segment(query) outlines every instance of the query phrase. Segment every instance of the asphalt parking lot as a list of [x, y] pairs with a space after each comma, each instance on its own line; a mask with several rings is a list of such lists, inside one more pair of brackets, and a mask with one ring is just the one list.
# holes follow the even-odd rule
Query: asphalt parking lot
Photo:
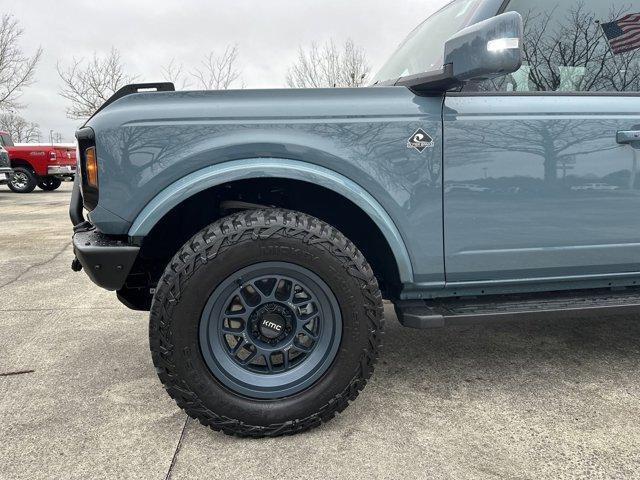
[[17, 195], [0, 186], [0, 478], [142, 478], [146, 479], [219, 478], [367, 478], [631, 478], [640, 476], [640, 323], [636, 317], [518, 323], [426, 331], [402, 329], [389, 308], [385, 349], [373, 379], [358, 400], [335, 420], [305, 435], [265, 440], [241, 440], [213, 432], [186, 417], [165, 393], [156, 377], [148, 351], [147, 314], [126, 310], [113, 295], [94, 286], [85, 275], [70, 271], [72, 252], [67, 207], [71, 186], [68, 182], [57, 192]]

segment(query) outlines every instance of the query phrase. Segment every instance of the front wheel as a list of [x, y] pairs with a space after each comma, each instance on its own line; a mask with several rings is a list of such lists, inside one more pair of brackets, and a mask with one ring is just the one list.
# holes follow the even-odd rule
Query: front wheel
[[16, 193], [29, 193], [33, 191], [37, 184], [37, 179], [34, 173], [27, 168], [21, 167], [14, 168], [9, 180], [8, 185], [11, 190]]
[[59, 178], [49, 176], [43, 177], [38, 181], [38, 187], [44, 191], [53, 191], [57, 189], [61, 186], [62, 182]]
[[168, 392], [189, 415], [214, 429], [241, 436], [273, 436], [301, 432], [330, 419], [356, 397], [372, 374], [381, 343], [383, 320], [381, 294], [371, 268], [357, 248], [336, 229], [317, 219], [301, 213], [284, 210], [267, 209], [244, 212], [222, 219], [195, 235], [170, 262], [157, 287], [151, 310], [150, 341], [153, 360], [160, 378]]

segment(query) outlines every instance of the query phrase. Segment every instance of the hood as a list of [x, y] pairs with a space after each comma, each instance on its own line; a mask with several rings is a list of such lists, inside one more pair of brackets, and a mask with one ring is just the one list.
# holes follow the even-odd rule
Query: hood
[[322, 118], [385, 116], [402, 115], [413, 102], [414, 95], [405, 87], [366, 87], [360, 88], [305, 89], [230, 90], [226, 91], [191, 91], [138, 93], [125, 96], [110, 104], [100, 111], [85, 124], [90, 127], [115, 128], [128, 124], [140, 125], [161, 122], [165, 123], [173, 119], [182, 121], [197, 120], [222, 121], [227, 122], [272, 120], [298, 118], [307, 118], [311, 120]]

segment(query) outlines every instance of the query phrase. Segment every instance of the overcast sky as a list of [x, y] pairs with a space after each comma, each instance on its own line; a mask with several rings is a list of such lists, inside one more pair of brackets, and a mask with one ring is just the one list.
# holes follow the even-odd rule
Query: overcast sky
[[60, 82], [55, 68], [56, 62], [68, 63], [74, 58], [106, 53], [114, 46], [120, 51], [128, 72], [138, 76], [140, 81], [162, 80], [160, 71], [173, 57], [187, 69], [197, 65], [204, 53], [213, 50], [222, 51], [227, 44], [238, 43], [243, 80], [247, 88], [271, 88], [284, 86], [287, 68], [295, 58], [298, 46], [334, 38], [338, 43], [350, 38], [365, 49], [375, 72], [409, 31], [448, 0], [195, 0], [178, 1], [158, 0], [54, 0], [0, 0], [1, 11], [14, 14], [23, 28], [22, 47], [28, 55], [41, 45], [44, 52], [36, 74], [37, 82], [26, 90], [21, 100], [27, 106], [20, 112], [26, 119], [39, 123], [44, 139], [48, 137], [50, 128], [63, 134], [64, 141], [71, 141], [78, 122], [65, 118], [66, 101], [59, 96]]

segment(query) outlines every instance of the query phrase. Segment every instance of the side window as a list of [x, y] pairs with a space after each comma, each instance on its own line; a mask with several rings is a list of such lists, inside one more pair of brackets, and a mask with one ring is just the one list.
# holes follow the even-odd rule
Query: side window
[[640, 92], [640, 0], [536, 0], [511, 0], [506, 11], [518, 11], [524, 19], [524, 61], [521, 70], [501, 78], [469, 85], [465, 90], [470, 91], [526, 92], [537, 91], [576, 92]]

